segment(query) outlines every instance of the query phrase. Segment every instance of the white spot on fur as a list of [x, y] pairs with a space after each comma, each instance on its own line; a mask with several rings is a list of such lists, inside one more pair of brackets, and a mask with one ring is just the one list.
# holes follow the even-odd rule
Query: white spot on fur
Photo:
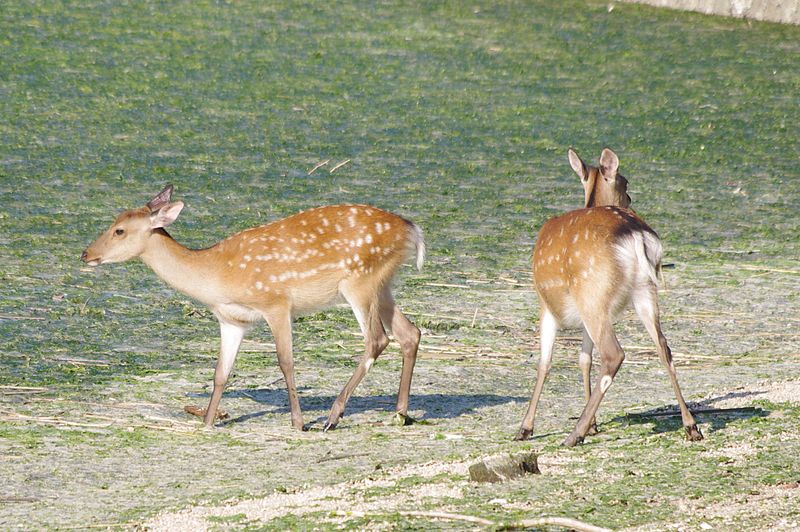
[[612, 377], [608, 375], [604, 375], [601, 379], [600, 384], [601, 391], [604, 395], [608, 389], [611, 385], [613, 381]]

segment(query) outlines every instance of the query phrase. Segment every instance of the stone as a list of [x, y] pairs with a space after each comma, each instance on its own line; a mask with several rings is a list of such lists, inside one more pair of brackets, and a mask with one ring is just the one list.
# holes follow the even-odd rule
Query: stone
[[538, 467], [537, 456], [535, 452], [526, 452], [522, 453], [494, 455], [486, 458], [469, 466], [470, 481], [479, 482], [500, 482], [520, 477], [531, 474], [539, 474], [541, 473]]

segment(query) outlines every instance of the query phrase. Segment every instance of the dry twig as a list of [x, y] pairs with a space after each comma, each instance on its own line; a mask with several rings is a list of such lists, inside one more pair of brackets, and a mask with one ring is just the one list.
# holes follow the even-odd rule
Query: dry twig
[[582, 522], [578, 520], [570, 518], [552, 517], [546, 517], [544, 518], [530, 519], [501, 526], [500, 530], [535, 528], [551, 525], [552, 526], [557, 526], [580, 532], [610, 532], [610, 529], [605, 528]]
[[18, 316], [4, 315], [0, 315], [0, 319], [5, 320], [26, 320], [43, 321], [47, 318], [42, 317], [26, 316]]
[[329, 159], [325, 159], [327, 160], [322, 161], [315, 165], [312, 169], [308, 171], [307, 175], [309, 175], [313, 174], [316, 170], [325, 165], [331, 160]]
[[330, 175], [331, 174], [333, 173], [341, 167], [351, 162], [350, 158], [339, 163], [329, 170]]
[[[557, 526], [580, 532], [610, 532], [610, 530], [574, 519], [557, 517], [549, 517], [525, 520], [508, 524], [498, 523], [484, 518], [468, 515], [435, 511], [398, 511], [398, 515], [405, 516], [466, 522], [487, 527], [497, 527], [501, 530], [508, 530], [549, 526]], [[336, 514], [345, 517], [351, 516], [358, 517], [369, 517], [368, 513], [355, 511], [349, 512], [340, 511]]]

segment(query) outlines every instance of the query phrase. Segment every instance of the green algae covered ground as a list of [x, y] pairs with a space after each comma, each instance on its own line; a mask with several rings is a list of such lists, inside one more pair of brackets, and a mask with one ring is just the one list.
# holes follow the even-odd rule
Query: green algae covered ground
[[[444, 511], [505, 523], [540, 517], [570, 517], [613, 529], [787, 528], [800, 523], [798, 400], [800, 360], [800, 171], [796, 168], [800, 130], [800, 28], [602, 2], [437, 3], [99, 2], [5, 2], [0, 12], [0, 476], [0, 527], [5, 529], [138, 528], [280, 529], [482, 527], [413, 513]], [[267, 327], [255, 329], [244, 346], [223, 403], [233, 419], [208, 432], [182, 413], [183, 404], [206, 402], [218, 343], [216, 322], [205, 308], [168, 288], [139, 261], [87, 270], [79, 261], [81, 250], [123, 209], [142, 205], [168, 182], [187, 206], [171, 233], [188, 246], [205, 247], [236, 231], [324, 203], [370, 203], [411, 218], [425, 230], [429, 255], [423, 272], [404, 267], [397, 281], [397, 301], [425, 332], [412, 390], [411, 413], [423, 423], [401, 428], [390, 424], [401, 363], [396, 345], [389, 348], [357, 391], [338, 430], [322, 434], [321, 422], [361, 351], [357, 322], [344, 307], [305, 317], [295, 327], [296, 366], [305, 419], [317, 422], [307, 434], [291, 431], [285, 393]], [[566, 161], [568, 146], [593, 161], [605, 145], [618, 152], [636, 209], [663, 237], [667, 267], [661, 298], [665, 333], [672, 344], [684, 393], [695, 408], [726, 410], [698, 415], [706, 440], [693, 445], [683, 441], [678, 418], [655, 415], [675, 402], [644, 330], [627, 314], [618, 327], [628, 358], [599, 413], [601, 434], [574, 450], [558, 447], [582, 408], [575, 331], [561, 335], [532, 441], [512, 442], [535, 378], [538, 304], [530, 288], [529, 255], [538, 228], [548, 217], [579, 205], [583, 194]], [[465, 465], [492, 453], [538, 450], [542, 475], [496, 485], [470, 484]]]

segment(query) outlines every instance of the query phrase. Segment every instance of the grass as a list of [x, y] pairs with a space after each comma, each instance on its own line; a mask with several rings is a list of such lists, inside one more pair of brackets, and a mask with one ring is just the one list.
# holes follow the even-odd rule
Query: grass
[[[0, 524], [54, 527], [106, 521], [131, 526], [167, 507], [269, 494], [276, 488], [361, 480], [382, 468], [517, 449], [508, 439], [521, 416], [534, 373], [524, 358], [533, 350], [538, 307], [527, 285], [530, 248], [544, 219], [580, 204], [582, 192], [565, 159], [568, 146], [593, 162], [604, 145], [618, 151], [636, 209], [663, 236], [666, 252], [665, 328], [679, 359], [680, 376], [690, 398], [762, 379], [791, 378], [799, 368], [796, 318], [800, 183], [797, 161], [800, 28], [617, 4], [570, 0], [564, 2], [426, 3], [101, 2], [5, 2], [0, 21], [0, 386], [42, 387], [42, 393], [0, 395], [1, 412], [98, 424], [97, 414], [120, 420], [105, 428], [0, 420], [0, 449], [14, 460], [0, 462], [14, 492], [38, 502], [7, 505]], [[354, 421], [326, 439], [289, 433], [285, 408], [266, 328], [256, 329], [238, 363], [231, 391], [255, 392], [224, 399], [233, 410], [253, 416], [211, 434], [181, 433], [180, 405], [203, 397], [217, 348], [217, 326], [209, 311], [169, 289], [139, 262], [82, 271], [79, 254], [120, 210], [141, 205], [169, 182], [187, 206], [171, 233], [190, 247], [205, 247], [238, 230], [323, 203], [370, 203], [406, 215], [424, 228], [430, 256], [422, 273], [405, 267], [398, 281], [398, 302], [427, 332], [411, 398], [437, 414], [410, 432], [380, 424], [392, 404], [399, 363], [394, 347], [359, 391], [381, 399], [377, 411], [355, 406]], [[545, 511], [615, 527], [670, 523], [678, 499], [712, 504], [746, 494], [751, 487], [797, 482], [793, 438], [779, 446], [783, 432], [794, 433], [796, 406], [763, 405], [773, 416], [707, 421], [714, 437], [699, 445], [684, 444], [672, 420], [665, 427], [619, 421], [627, 408], [672, 401], [654, 358], [631, 349], [632, 359], [604, 407], [608, 433], [571, 452], [556, 447], [561, 435], [532, 441], [537, 450], [569, 458], [564, 473], [496, 487], [466, 485], [463, 501], [446, 501], [453, 509], [502, 521]], [[301, 319], [296, 328], [297, 367], [308, 418], [323, 415], [361, 350], [353, 317], [340, 309]], [[571, 340], [562, 341], [543, 405], [541, 431], [563, 430], [564, 416], [581, 405]], [[741, 438], [752, 442], [759, 460], [720, 466], [718, 454]], [[362, 445], [370, 441], [369, 456], [314, 465], [315, 457]], [[321, 515], [281, 516], [270, 526], [310, 527]], [[624, 346], [648, 343], [628, 319], [620, 325]], [[382, 518], [400, 528], [434, 524], [386, 512]], [[236, 515], [213, 522], [220, 528], [264, 525]], [[64, 463], [50, 483], [40, 461]], [[402, 497], [411, 480], [381, 493]], [[135, 466], [144, 468], [135, 480], [117, 473]], [[370, 519], [358, 517], [347, 526], [370, 526]], [[511, 508], [487, 502], [496, 498], [511, 500]], [[138, 498], [154, 488], [160, 497]], [[736, 526], [757, 526], [743, 517]]]

